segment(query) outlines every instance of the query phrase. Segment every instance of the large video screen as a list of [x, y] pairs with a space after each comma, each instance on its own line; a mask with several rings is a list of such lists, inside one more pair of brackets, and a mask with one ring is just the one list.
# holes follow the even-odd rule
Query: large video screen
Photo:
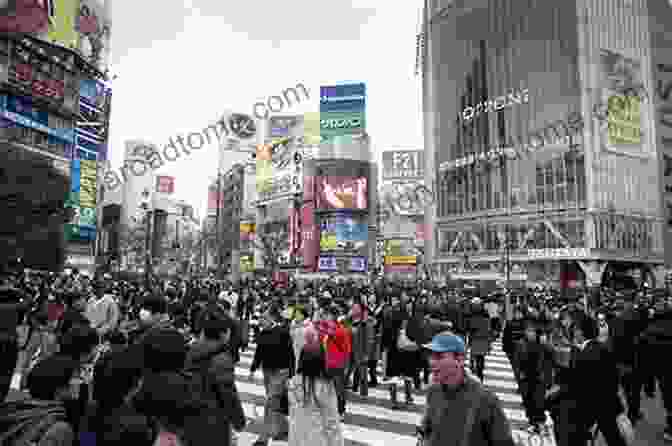
[[339, 213], [339, 214], [321, 217], [320, 226], [320, 250], [325, 251], [360, 252], [365, 253], [368, 239], [368, 224], [364, 217], [356, 216], [346, 213]]
[[366, 177], [339, 176], [323, 176], [314, 178], [317, 195], [318, 208], [323, 209], [341, 209], [364, 210], [368, 209], [367, 189], [368, 191], [368, 181]]

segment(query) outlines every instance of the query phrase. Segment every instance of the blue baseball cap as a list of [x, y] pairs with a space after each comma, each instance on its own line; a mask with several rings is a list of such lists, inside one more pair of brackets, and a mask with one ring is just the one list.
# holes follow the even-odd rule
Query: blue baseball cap
[[423, 345], [424, 348], [434, 352], [440, 353], [451, 352], [464, 354], [466, 350], [464, 340], [460, 337], [451, 332], [443, 332], [433, 336], [431, 343]]

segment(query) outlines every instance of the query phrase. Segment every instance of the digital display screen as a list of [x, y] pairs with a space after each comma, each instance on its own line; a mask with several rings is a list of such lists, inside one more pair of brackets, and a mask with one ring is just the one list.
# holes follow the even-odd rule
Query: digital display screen
[[319, 262], [318, 267], [319, 271], [337, 271], [338, 267], [337, 262], [335, 257], [321, 257], [323, 256], [319, 257]]
[[355, 216], [347, 213], [340, 213], [336, 215], [324, 216], [320, 222], [320, 248], [324, 251], [342, 251], [357, 252], [366, 248], [368, 237], [368, 225], [364, 217]]
[[368, 184], [366, 177], [339, 176], [323, 176], [314, 179], [317, 193], [318, 208], [323, 209], [345, 209], [366, 210], [368, 206], [367, 192]]

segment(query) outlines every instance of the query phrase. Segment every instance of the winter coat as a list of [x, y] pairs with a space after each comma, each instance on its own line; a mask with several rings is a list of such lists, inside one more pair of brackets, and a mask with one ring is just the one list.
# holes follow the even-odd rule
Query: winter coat
[[472, 314], [468, 322], [468, 326], [470, 338], [470, 345], [471, 353], [477, 355], [484, 355], [488, 353], [490, 349], [490, 342], [491, 338], [490, 327], [490, 322], [486, 313], [480, 310], [479, 312]]
[[[244, 428], [246, 420], [241, 401], [235, 383], [235, 367], [227, 345], [216, 341], [206, 340], [193, 343], [187, 357], [187, 364], [185, 368], [188, 373], [204, 375], [211, 386], [211, 391], [217, 402], [218, 408], [211, 411], [209, 416], [212, 421], [212, 427], [220, 426], [225, 433], [232, 425], [238, 432]], [[222, 444], [227, 445], [225, 440]]]
[[375, 335], [374, 320], [368, 319], [365, 321], [354, 323], [351, 328], [352, 336], [352, 357], [351, 361], [353, 365], [363, 364], [367, 362], [375, 351]]
[[475, 380], [465, 377], [465, 383], [454, 389], [445, 389], [441, 384], [433, 384], [429, 389], [427, 395], [427, 404], [421, 424], [422, 429], [425, 434], [425, 445], [429, 446], [460, 445], [465, 435], [466, 418], [469, 408], [475, 404], [479, 407], [474, 414], [473, 424], [468, 439], [468, 446], [514, 446], [511, 428], [498, 398]]

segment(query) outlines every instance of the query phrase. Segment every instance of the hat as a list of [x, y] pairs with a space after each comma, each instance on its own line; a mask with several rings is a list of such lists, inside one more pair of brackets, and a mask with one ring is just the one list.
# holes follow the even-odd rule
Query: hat
[[461, 337], [456, 335], [451, 332], [443, 332], [433, 336], [431, 343], [423, 345], [423, 347], [433, 352], [442, 353], [448, 352], [459, 353], [465, 353], [465, 345], [464, 341]]

